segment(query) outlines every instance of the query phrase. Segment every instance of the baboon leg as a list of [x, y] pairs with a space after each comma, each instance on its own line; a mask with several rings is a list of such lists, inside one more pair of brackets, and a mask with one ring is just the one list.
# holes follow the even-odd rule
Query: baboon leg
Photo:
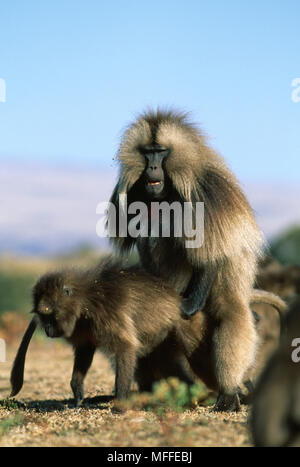
[[116, 356], [116, 366], [115, 389], [115, 393], [116, 399], [120, 400], [128, 398], [132, 381], [133, 381], [136, 361], [136, 354], [135, 350], [131, 349], [127, 349], [119, 352]]
[[84, 396], [84, 391], [83, 387], [84, 379], [90, 367], [93, 360], [94, 353], [96, 348], [91, 344], [88, 344], [76, 347], [74, 351], [74, 365], [73, 369], [72, 378], [70, 384], [74, 395], [76, 408], [82, 403]]
[[139, 391], [144, 392], [151, 392], [153, 388], [153, 384], [158, 381], [171, 377], [177, 378], [189, 386], [193, 385], [195, 381], [192, 376], [185, 367], [184, 357], [174, 357], [170, 352], [170, 355], [161, 355], [161, 362], [157, 357], [159, 356], [155, 354], [155, 358], [152, 358], [152, 354], [139, 360], [135, 374], [135, 379], [138, 385]]
[[189, 365], [185, 357], [177, 347], [174, 335], [170, 335], [149, 354], [145, 357], [139, 358], [136, 366], [135, 379], [138, 385], [140, 391], [152, 392], [153, 383], [169, 377], [176, 377], [190, 386], [195, 382]]
[[193, 385], [195, 383], [195, 379], [191, 373], [190, 373], [186, 367], [187, 363], [184, 357], [182, 356], [177, 356], [179, 357], [174, 360], [172, 367], [171, 376], [177, 377], [179, 380], [185, 383], [189, 386]]
[[155, 359], [151, 353], [148, 356], [140, 358], [137, 363], [134, 377], [138, 386], [139, 392], [151, 392], [153, 384], [157, 379], [156, 374], [157, 363]]
[[236, 304], [227, 311], [223, 309], [219, 316], [223, 316], [216, 328], [213, 335], [213, 347], [215, 363], [215, 369], [219, 390], [219, 396], [214, 410], [223, 411], [231, 411], [240, 409], [240, 405], [238, 393], [243, 380], [244, 375], [247, 370], [253, 363], [255, 355], [257, 337], [251, 311], [244, 303]]

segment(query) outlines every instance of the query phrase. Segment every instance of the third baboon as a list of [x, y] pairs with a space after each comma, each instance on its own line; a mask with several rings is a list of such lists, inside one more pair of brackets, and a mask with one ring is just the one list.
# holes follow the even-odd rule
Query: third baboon
[[[268, 263], [264, 262], [260, 267], [256, 280], [256, 284], [259, 289], [263, 289], [267, 291], [272, 292], [279, 296], [288, 304], [292, 303], [300, 293], [300, 267], [291, 265], [287, 266], [282, 266], [274, 261], [269, 259]], [[277, 347], [279, 342], [280, 329], [285, 328], [279, 324], [278, 317], [269, 306], [262, 304], [252, 305], [252, 309], [259, 315], [260, 319], [256, 327], [260, 343], [255, 362], [255, 367], [251, 371], [251, 376], [257, 378], [271, 355]]]
[[254, 400], [251, 421], [252, 430], [254, 442], [256, 446], [296, 446], [300, 447], [300, 298], [291, 307], [286, 319], [287, 335], [283, 337], [279, 348], [271, 357], [259, 380], [257, 387], [254, 393]]

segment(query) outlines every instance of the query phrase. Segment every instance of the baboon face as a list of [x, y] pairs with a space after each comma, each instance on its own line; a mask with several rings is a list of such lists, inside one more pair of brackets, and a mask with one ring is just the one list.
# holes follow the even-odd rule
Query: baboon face
[[80, 308], [72, 286], [67, 283], [63, 275], [59, 274], [50, 274], [42, 277], [35, 287], [33, 292], [34, 302], [34, 307], [33, 311], [38, 317], [41, 325], [47, 336], [52, 338], [59, 337], [69, 337], [73, 334], [77, 319], [80, 314]]
[[148, 197], [158, 199], [164, 196], [166, 191], [166, 180], [164, 167], [165, 161], [169, 154], [169, 150], [165, 147], [158, 144], [140, 146], [140, 151], [142, 155], [145, 159], [145, 170], [142, 177], [143, 181]]
[[189, 199], [190, 192], [195, 183], [196, 178], [202, 169], [202, 164], [206, 161], [207, 157], [201, 132], [189, 121], [188, 115], [180, 112], [156, 110], [144, 113], [125, 131], [118, 153], [118, 158], [121, 164], [120, 190], [129, 193], [133, 188], [138, 190], [135, 199], [142, 199], [144, 194], [149, 199], [162, 200], [176, 193], [185, 199]]

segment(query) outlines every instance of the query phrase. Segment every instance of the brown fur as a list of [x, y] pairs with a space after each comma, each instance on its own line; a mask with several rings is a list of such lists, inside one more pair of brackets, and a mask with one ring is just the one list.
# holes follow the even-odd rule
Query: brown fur
[[280, 348], [275, 352], [269, 361], [261, 376], [255, 391], [251, 422], [253, 437], [256, 446], [296, 446], [300, 447], [300, 363], [292, 362], [292, 352], [297, 349], [292, 346], [292, 341], [296, 338], [300, 339], [300, 300], [298, 300], [291, 308], [287, 316], [287, 335], [281, 342]]
[[[281, 266], [273, 260], [265, 260], [263, 265], [261, 265], [256, 281], [257, 286], [278, 295], [287, 303], [292, 303], [295, 299], [300, 296], [300, 266]], [[276, 349], [278, 345], [280, 333], [285, 326], [280, 324], [280, 321], [270, 306], [263, 304], [252, 304], [252, 309], [259, 315], [260, 319], [257, 325], [257, 330], [260, 344], [254, 368], [248, 373], [252, 380], [256, 379], [264, 367], [270, 356]]]
[[[188, 369], [185, 371], [177, 365], [175, 355], [180, 360], [183, 356], [183, 347], [179, 342], [175, 328], [182, 326], [187, 329], [193, 321], [187, 322], [181, 318], [179, 310], [180, 297], [160, 280], [136, 268], [125, 270], [114, 264], [104, 262], [93, 269], [86, 271], [68, 270], [47, 274], [38, 281], [33, 290], [33, 311], [35, 315], [25, 333], [15, 359], [11, 374], [11, 396], [15, 396], [22, 388], [26, 353], [31, 338], [38, 323], [54, 337], [64, 337], [74, 348], [74, 367], [71, 385], [77, 405], [83, 399], [83, 380], [92, 362], [95, 349], [99, 348], [109, 357], [115, 357], [117, 370], [116, 379], [116, 397], [126, 397], [133, 377], [133, 369], [137, 370], [135, 377], [141, 390], [151, 390], [153, 381], [160, 379], [166, 373], [177, 376], [189, 383], [193, 382]], [[161, 363], [160, 354], [170, 349], [168, 343], [171, 339], [174, 345], [171, 355]], [[205, 320], [200, 313], [195, 319], [199, 323], [197, 339], [201, 341], [202, 333], [200, 324]], [[144, 363], [151, 352], [150, 360], [154, 363], [144, 372]], [[55, 314], [56, 321], [51, 330], [48, 329], [48, 321]], [[155, 368], [154, 362], [156, 355], [161, 364]], [[71, 291], [71, 295], [66, 295], [65, 290]], [[119, 375], [121, 370], [121, 383]]]
[[[115, 358], [116, 368], [116, 398], [128, 397], [131, 381], [135, 378], [141, 390], [151, 390], [152, 382], [165, 376], [174, 374], [189, 383], [193, 381], [190, 370], [213, 389], [218, 389], [218, 382], [214, 372], [213, 359], [212, 334], [214, 330], [213, 322], [209, 316], [200, 312], [187, 321], [180, 316], [180, 296], [162, 281], [136, 268], [122, 269], [116, 264], [105, 262], [92, 269], [85, 271], [71, 270], [47, 274], [38, 281], [33, 290], [33, 311], [35, 315], [25, 334], [15, 359], [11, 375], [12, 396], [17, 394], [22, 386], [26, 351], [38, 321], [50, 337], [64, 337], [74, 348], [74, 366], [71, 384], [77, 406], [83, 400], [83, 381], [92, 362], [95, 349], [98, 348], [111, 357]], [[177, 364], [184, 356], [191, 367], [185, 370]], [[267, 294], [263, 298], [278, 305], [277, 298]]]
[[[76, 401], [81, 401], [83, 379], [91, 363], [95, 349], [99, 348], [109, 356], [116, 357], [116, 398], [127, 397], [136, 364], [136, 359], [145, 355], [162, 342], [169, 332], [180, 319], [179, 312], [179, 298], [177, 294], [165, 286], [160, 279], [151, 277], [146, 273], [121, 270], [114, 264], [102, 264], [94, 269], [83, 272], [72, 270], [48, 274], [42, 277], [34, 287], [33, 296], [33, 310], [35, 316], [30, 326], [30, 330], [37, 319], [49, 337], [63, 337], [73, 346], [75, 355], [74, 369], [71, 384]], [[21, 389], [23, 377], [25, 354], [29, 343], [28, 339], [24, 339], [27, 345], [21, 345], [16, 357], [11, 375], [12, 395], [16, 394]], [[28, 329], [25, 334], [29, 334]]]
[[[171, 376], [175, 376], [190, 384], [195, 382], [195, 376], [197, 376], [208, 385], [209, 388], [218, 390], [218, 385], [214, 374], [212, 337], [214, 330], [214, 321], [204, 313], [200, 312], [201, 317], [197, 318], [198, 314], [193, 316], [189, 321], [181, 320], [176, 328], [176, 333], [171, 332], [161, 345], [160, 345], [152, 352], [138, 362], [138, 370], [136, 373], [136, 378], [141, 390], [151, 390], [153, 382]], [[266, 306], [268, 310], [279, 322], [279, 331], [284, 335], [285, 325], [284, 320], [286, 308], [285, 302], [276, 295], [267, 291], [255, 289], [252, 293], [250, 299], [251, 309], [255, 306]], [[239, 394], [242, 399], [242, 402], [247, 404], [252, 401], [253, 383], [256, 379], [258, 371], [257, 365], [257, 361], [265, 363], [267, 359], [265, 354], [261, 355], [261, 351], [264, 350], [265, 342], [260, 342], [257, 358], [254, 366], [247, 371], [243, 380], [243, 384], [239, 388]], [[185, 362], [182, 357], [185, 356], [192, 367], [187, 367]], [[260, 331], [260, 315], [256, 326]], [[276, 308], [278, 317], [272, 308]], [[199, 323], [201, 323], [201, 327], [199, 331]], [[278, 335], [277, 344], [279, 339]]]
[[282, 267], [278, 266], [277, 268], [269, 269], [262, 269], [257, 276], [257, 283], [258, 287], [267, 290], [271, 291], [281, 297], [287, 301], [293, 301], [296, 297], [300, 295], [300, 267], [296, 265], [289, 265]]
[[[199, 291], [210, 279], [212, 288], [207, 288], [208, 294], [204, 310], [214, 323], [212, 359], [215, 373], [220, 391], [220, 399], [218, 405], [220, 409], [236, 405], [236, 392], [247, 370], [254, 362], [257, 343], [257, 337], [253, 318], [249, 305], [262, 243], [262, 237], [254, 219], [253, 213], [235, 177], [218, 154], [207, 145], [205, 137], [194, 125], [190, 124], [186, 115], [181, 113], [157, 111], [145, 113], [125, 132], [118, 154], [120, 165], [120, 173], [119, 180], [110, 200], [118, 207], [120, 194], [128, 194], [128, 202], [145, 200], [138, 186], [146, 167], [145, 159], [140, 149], [143, 145], [156, 144], [166, 147], [171, 151], [165, 162], [165, 171], [173, 190], [162, 200], [171, 202], [175, 200], [197, 202], [205, 202], [204, 243], [201, 248], [185, 248], [185, 238], [137, 238], [119, 237], [111, 239], [116, 247], [122, 254], [135, 245], [138, 249], [143, 267], [150, 272], [163, 278], [183, 296], [186, 292], [194, 271], [198, 269], [203, 271], [203, 279], [199, 281]], [[234, 401], [231, 405], [230, 398]]]

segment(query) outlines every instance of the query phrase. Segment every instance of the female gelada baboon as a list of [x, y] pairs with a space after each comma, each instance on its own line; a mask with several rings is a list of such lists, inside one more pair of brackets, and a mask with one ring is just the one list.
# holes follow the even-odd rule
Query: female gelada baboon
[[[172, 373], [172, 363], [175, 357], [185, 356], [195, 374], [214, 390], [218, 387], [211, 361], [211, 333], [213, 329], [208, 316], [201, 312], [197, 313], [189, 321], [182, 318], [180, 312], [180, 297], [177, 292], [167, 286], [162, 279], [153, 276], [136, 268], [122, 269], [115, 262], [105, 261], [88, 271], [70, 270], [46, 274], [40, 278], [33, 290], [33, 310], [34, 316], [25, 333], [15, 359], [11, 375], [12, 396], [16, 395], [22, 387], [26, 352], [38, 322], [49, 337], [63, 337], [73, 346], [75, 358], [71, 384], [76, 404], [79, 405], [83, 398], [83, 380], [93, 360], [94, 353], [97, 347], [115, 360], [116, 375], [115, 384], [116, 398], [127, 398], [132, 380], [136, 380], [141, 390], [151, 390], [151, 385], [158, 367], [164, 371], [164, 366]], [[280, 309], [284, 304], [278, 297], [262, 291], [255, 291], [252, 300], [264, 300]], [[172, 357], [167, 355], [172, 348]]]
[[[120, 168], [119, 179], [112, 195], [111, 200], [118, 214], [116, 235], [110, 239], [122, 255], [136, 245], [141, 263], [146, 270], [164, 279], [182, 295], [181, 310], [184, 317], [189, 317], [199, 310], [203, 310], [214, 324], [212, 333], [214, 374], [218, 384], [219, 392], [216, 410], [235, 410], [239, 407], [237, 391], [246, 371], [254, 363], [257, 341], [254, 320], [249, 306], [257, 263], [263, 241], [261, 233], [255, 221], [253, 212], [235, 177], [218, 154], [208, 146], [203, 135], [188, 119], [186, 115], [177, 111], [144, 112], [125, 132], [118, 153]], [[191, 203], [196, 213], [196, 202], [204, 202], [204, 241], [202, 246], [187, 247], [187, 236], [178, 237], [172, 234], [168, 237], [145, 235], [131, 235], [129, 230], [120, 232], [119, 226], [125, 218], [130, 223], [132, 211], [123, 212], [135, 201], [141, 201], [150, 207], [152, 202]], [[152, 214], [151, 209], [149, 216], [140, 218], [140, 223], [148, 222]], [[109, 210], [108, 225], [114, 212]], [[128, 206], [123, 206], [126, 194]], [[170, 216], [174, 225], [174, 216]]]
[[25, 333], [15, 359], [11, 375], [12, 396], [16, 395], [22, 387], [26, 352], [32, 336], [38, 324], [44, 329], [48, 337], [63, 337], [74, 347], [74, 366], [71, 384], [77, 406], [83, 398], [83, 380], [92, 362], [96, 347], [115, 360], [116, 377], [115, 382], [115, 394], [118, 399], [127, 398], [136, 367], [137, 359], [145, 355], [162, 342], [180, 318], [179, 307], [180, 300], [176, 292], [165, 286], [161, 280], [144, 273], [133, 270], [122, 270], [113, 262], [105, 262], [87, 271], [75, 270], [68, 270], [46, 274], [40, 278], [33, 290], [33, 310], [34, 316]]

